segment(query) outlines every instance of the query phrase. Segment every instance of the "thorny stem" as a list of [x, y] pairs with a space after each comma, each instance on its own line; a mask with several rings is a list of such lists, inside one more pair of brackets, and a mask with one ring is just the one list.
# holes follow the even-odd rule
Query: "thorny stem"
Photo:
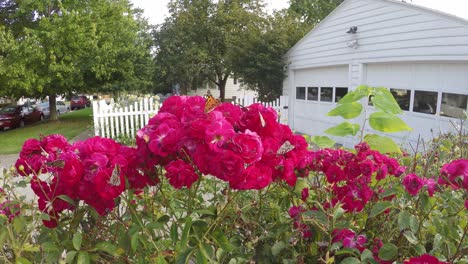
[[[468, 231], [468, 226], [465, 226], [464, 231], [464, 232], [459, 243], [457, 247], [457, 249], [450, 262], [453, 263], [455, 263], [455, 261], [458, 257], [458, 254], [462, 253], [460, 251], [460, 250], [464, 240], [467, 235]], [[463, 256], [463, 254], [460, 255]]]

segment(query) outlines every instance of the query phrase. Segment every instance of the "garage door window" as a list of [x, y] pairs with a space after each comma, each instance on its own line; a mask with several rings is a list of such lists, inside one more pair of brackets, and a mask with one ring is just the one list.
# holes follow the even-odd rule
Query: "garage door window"
[[318, 87], [308, 87], [308, 89], [307, 100], [314, 101], [318, 101]]
[[468, 96], [466, 95], [447, 93], [443, 93], [442, 96], [441, 113], [439, 113], [443, 116], [451, 117], [456, 118], [462, 118], [464, 115], [464, 111], [468, 110], [467, 109], [467, 106]]
[[336, 87], [335, 96], [335, 101], [333, 102], [339, 102], [339, 100], [345, 96], [348, 92], [348, 88], [346, 87]]
[[435, 115], [437, 108], [437, 102], [438, 96], [437, 92], [419, 91], [415, 91], [414, 101], [413, 112], [417, 112], [422, 113]]
[[401, 109], [405, 111], [409, 111], [410, 106], [411, 92], [410, 90], [402, 89], [390, 89], [390, 91], [399, 105]]
[[296, 87], [296, 99], [305, 100], [306, 98], [305, 87]]
[[325, 102], [332, 102], [333, 90], [333, 88], [331, 87], [321, 87], [320, 92], [320, 101]]

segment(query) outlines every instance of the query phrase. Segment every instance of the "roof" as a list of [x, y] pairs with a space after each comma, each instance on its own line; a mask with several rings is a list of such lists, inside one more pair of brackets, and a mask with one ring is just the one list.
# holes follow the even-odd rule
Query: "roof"
[[[468, 20], [454, 15], [437, 10], [425, 7], [410, 3], [400, 1], [396, 0], [370, 0], [373, 1], [379, 1], [388, 3], [396, 5], [400, 5], [423, 12], [438, 16], [446, 19], [463, 24], [468, 26]], [[289, 50], [282, 58], [287, 58], [291, 52], [313, 33], [335, 14], [339, 10], [345, 8], [348, 3], [355, 0], [345, 0], [326, 17], [318, 24], [308, 33], [291, 48]]]

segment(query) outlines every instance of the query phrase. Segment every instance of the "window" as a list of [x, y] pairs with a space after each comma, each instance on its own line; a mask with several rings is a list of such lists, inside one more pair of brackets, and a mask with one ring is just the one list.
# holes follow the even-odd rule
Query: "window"
[[449, 93], [443, 93], [442, 96], [441, 113], [439, 113], [443, 116], [451, 117], [456, 118], [462, 118], [464, 115], [464, 111], [466, 111], [467, 107], [468, 95], [455, 94]]
[[318, 87], [308, 87], [308, 89], [307, 100], [314, 101], [318, 101]]
[[321, 87], [320, 92], [320, 101], [325, 102], [332, 102], [333, 90], [333, 88], [331, 87]]
[[415, 91], [414, 100], [413, 112], [417, 112], [422, 113], [435, 115], [436, 111], [438, 96], [437, 92], [419, 91]]
[[410, 90], [402, 89], [390, 89], [390, 91], [402, 110], [407, 111], [409, 111], [410, 106], [411, 92]]
[[339, 102], [339, 100], [345, 96], [348, 92], [348, 88], [346, 87], [336, 87], [335, 96], [335, 101], [333, 102]]
[[305, 100], [306, 98], [305, 99], [306, 94], [305, 91], [305, 87], [296, 87], [296, 99], [298, 99]]
[[238, 78], [234, 77], [233, 82], [234, 85], [237, 85], [237, 79]]
[[369, 106], [373, 106], [372, 97], [373, 99], [374, 95], [370, 95], [368, 98], [368, 104]]

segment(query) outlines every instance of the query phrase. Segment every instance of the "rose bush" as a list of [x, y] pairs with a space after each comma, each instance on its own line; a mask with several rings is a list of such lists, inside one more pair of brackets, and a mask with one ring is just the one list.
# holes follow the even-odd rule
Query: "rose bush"
[[[28, 183], [37, 197], [37, 205], [2, 204], [1, 211], [4, 226], [0, 229], [0, 243], [3, 247], [2, 258], [7, 261], [55, 262], [62, 258], [67, 263], [111, 262], [126, 263], [214, 263], [276, 263], [281, 259], [282, 263], [410, 263], [467, 262], [468, 162], [465, 149], [453, 145], [435, 144], [432, 152], [410, 155], [385, 155], [373, 149], [365, 142], [358, 144], [353, 150], [329, 149], [310, 150], [304, 137], [293, 133], [289, 127], [277, 122], [277, 114], [273, 109], [257, 104], [244, 108], [224, 102], [213, 109], [205, 107], [205, 99], [201, 97], [174, 96], [167, 99], [161, 109], [137, 135], [135, 147], [124, 146], [111, 139], [96, 137], [71, 144], [59, 134], [26, 141], [15, 166], [23, 185]], [[7, 195], [14, 196], [10, 185]], [[442, 145], [449, 149], [440, 154]], [[14, 200], [25, 202], [23, 198], [17, 196]], [[15, 240], [15, 235], [23, 239], [19, 242]]]

